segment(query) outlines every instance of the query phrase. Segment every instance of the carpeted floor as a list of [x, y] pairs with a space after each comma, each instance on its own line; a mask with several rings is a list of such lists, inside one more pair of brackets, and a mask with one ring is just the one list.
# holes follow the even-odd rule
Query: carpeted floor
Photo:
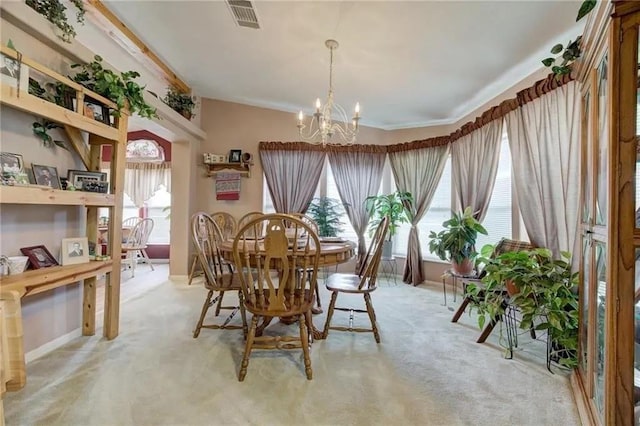
[[[99, 336], [81, 338], [29, 364], [27, 386], [20, 392], [5, 395], [6, 425], [230, 425], [234, 424], [275, 425], [575, 425], [580, 423], [566, 374], [556, 368], [553, 375], [544, 368], [544, 343], [523, 339], [513, 360], [504, 359], [496, 330], [487, 344], [474, 343], [479, 333], [475, 318], [465, 314], [458, 325], [449, 322], [453, 313], [445, 306], [438, 286], [382, 285], [372, 296], [381, 332], [382, 344], [376, 344], [372, 334], [332, 331], [326, 341], [315, 341], [311, 351], [314, 380], [306, 380], [300, 351], [254, 351], [244, 383], [236, 381], [244, 344], [240, 330], [203, 330], [198, 340], [190, 337], [206, 292], [201, 285], [167, 282], [121, 305], [121, 336], [110, 342]], [[271, 332], [297, 331], [297, 325], [285, 326], [278, 323], [266, 329]], [[324, 314], [313, 317], [318, 329], [324, 324]], [[346, 319], [348, 314], [336, 312], [333, 323]], [[367, 317], [360, 314], [355, 320], [366, 325]], [[323, 293], [324, 306], [328, 306], [328, 293]], [[354, 298], [352, 306], [362, 303], [360, 298]]]

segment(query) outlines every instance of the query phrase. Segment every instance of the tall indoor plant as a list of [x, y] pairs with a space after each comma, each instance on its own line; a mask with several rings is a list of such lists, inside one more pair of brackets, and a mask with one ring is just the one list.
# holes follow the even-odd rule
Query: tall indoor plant
[[307, 210], [307, 214], [318, 224], [318, 233], [320, 237], [337, 237], [339, 233], [343, 231], [342, 227], [343, 223], [340, 219], [343, 213], [343, 204], [338, 200], [327, 197], [321, 197], [313, 199]]
[[474, 218], [470, 207], [468, 207], [462, 212], [458, 213], [452, 212], [452, 218], [442, 223], [445, 229], [436, 234], [434, 230], [429, 233], [429, 246], [430, 252], [436, 254], [440, 259], [450, 261], [455, 272], [462, 275], [469, 275], [473, 269], [473, 258], [476, 256], [475, 245], [478, 233], [487, 235], [487, 232], [480, 222]]
[[398, 226], [403, 223], [410, 223], [405, 209], [409, 207], [413, 204], [413, 195], [409, 192], [405, 192], [397, 191], [392, 193], [384, 195], [370, 196], [365, 199], [365, 207], [371, 217], [369, 228], [370, 235], [374, 233], [380, 222], [385, 217], [389, 218], [389, 229], [383, 249], [383, 257], [388, 258], [392, 257], [392, 238], [397, 232]]

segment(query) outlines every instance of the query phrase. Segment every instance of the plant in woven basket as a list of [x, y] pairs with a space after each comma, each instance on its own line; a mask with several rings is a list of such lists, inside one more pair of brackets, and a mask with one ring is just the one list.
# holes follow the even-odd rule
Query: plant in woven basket
[[[50, 22], [56, 26], [62, 33], [58, 37], [69, 44], [76, 35], [76, 31], [69, 23], [66, 14], [67, 7], [59, 0], [26, 0], [26, 4], [38, 13], [42, 15]], [[84, 24], [84, 20], [85, 8], [82, 0], [70, 0], [77, 9], [76, 16], [77, 23]]]
[[103, 67], [102, 63], [102, 59], [99, 55], [95, 55], [94, 60], [87, 64], [73, 64], [70, 68], [80, 68], [80, 72], [72, 78], [74, 81], [114, 102], [118, 106], [117, 110], [113, 111], [113, 116], [120, 116], [121, 112], [125, 107], [129, 108], [130, 113], [136, 112], [142, 117], [148, 118], [157, 117], [156, 109], [146, 103], [143, 96], [145, 87], [138, 84], [133, 80], [141, 75], [135, 71], [126, 71], [119, 74]]

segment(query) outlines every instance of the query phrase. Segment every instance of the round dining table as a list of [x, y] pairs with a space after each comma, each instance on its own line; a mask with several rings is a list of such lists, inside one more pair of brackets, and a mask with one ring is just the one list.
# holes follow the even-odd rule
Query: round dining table
[[[335, 266], [349, 261], [355, 255], [357, 244], [351, 241], [335, 239], [325, 240], [320, 237], [320, 252], [319, 267], [324, 267]], [[233, 252], [233, 240], [228, 240], [218, 245], [222, 256], [229, 263], [234, 263]], [[322, 332], [315, 328], [312, 322], [311, 326], [314, 339], [322, 339]], [[257, 329], [261, 333], [264, 328], [271, 322], [272, 318], [265, 318], [264, 323]], [[261, 240], [257, 240], [256, 243], [261, 245]], [[314, 311], [314, 313], [320, 313], [323, 311]]]

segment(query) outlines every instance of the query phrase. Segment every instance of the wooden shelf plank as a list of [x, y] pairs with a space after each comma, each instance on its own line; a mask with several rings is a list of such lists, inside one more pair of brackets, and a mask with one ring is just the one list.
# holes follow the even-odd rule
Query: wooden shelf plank
[[252, 163], [214, 163], [204, 164], [207, 169], [207, 175], [210, 177], [215, 177], [217, 173], [219, 173], [228, 171], [232, 172], [237, 171], [241, 172], [243, 177], [250, 177], [251, 167]]
[[108, 194], [78, 191], [66, 191], [49, 188], [22, 186], [0, 186], [0, 204], [34, 204], [67, 205], [90, 206], [115, 206], [115, 201], [113, 194]]
[[82, 264], [62, 266], [56, 266], [27, 271], [21, 274], [12, 275], [0, 277], [0, 287], [3, 291], [18, 291], [21, 297], [33, 295], [101, 274], [111, 272], [112, 268], [112, 260], [106, 261], [92, 261]]
[[117, 141], [119, 136], [118, 129], [112, 127], [88, 117], [22, 91], [18, 94], [18, 89], [4, 84], [0, 84], [0, 101], [1, 103], [32, 114], [36, 114], [52, 121], [65, 125], [71, 126], [90, 133], [98, 135], [110, 140]]

